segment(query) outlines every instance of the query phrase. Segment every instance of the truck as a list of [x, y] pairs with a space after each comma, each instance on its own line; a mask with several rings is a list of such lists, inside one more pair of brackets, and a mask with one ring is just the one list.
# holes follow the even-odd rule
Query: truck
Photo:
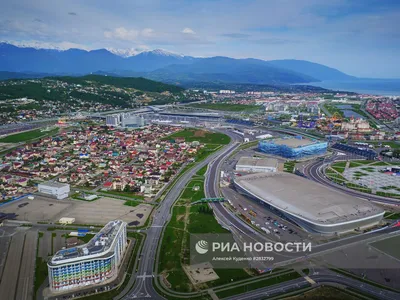
[[258, 214], [253, 211], [253, 210], [250, 210], [249, 213], [251, 215], [254, 217], [258, 216], [256, 215]]
[[261, 231], [262, 229], [265, 233], [270, 234], [270, 230], [266, 229], [268, 228], [262, 227], [261, 226]]

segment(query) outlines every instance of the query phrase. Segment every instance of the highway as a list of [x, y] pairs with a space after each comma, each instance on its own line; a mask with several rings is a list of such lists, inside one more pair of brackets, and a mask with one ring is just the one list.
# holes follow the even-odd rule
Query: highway
[[[390, 300], [395, 300], [399, 299], [399, 294], [388, 290], [383, 290], [379, 288], [335, 273], [326, 269], [309, 276], [312, 280], [316, 282], [315, 286], [324, 284], [325, 285], [329, 285], [343, 287], [348, 287], [370, 295], [376, 297], [377, 299]], [[242, 294], [227, 298], [225, 299], [234, 300], [249, 300], [264, 299], [276, 296], [280, 294], [292, 292], [306, 287], [310, 285], [304, 278], [299, 278], [294, 280], [284, 282], [272, 286], [268, 286], [251, 291]]]
[[[156, 291], [153, 285], [154, 281], [158, 284], [154, 277], [158, 276], [158, 247], [162, 239], [163, 228], [164, 229], [171, 217], [171, 208], [183, 189], [197, 171], [204, 166], [210, 164], [206, 174], [205, 192], [207, 197], [217, 197], [219, 194], [219, 168], [224, 159], [240, 145], [239, 138], [236, 134], [225, 132], [231, 136], [232, 140], [230, 144], [204, 160], [181, 176], [167, 194], [159, 206], [155, 211], [149, 227], [146, 231], [147, 235], [140, 255], [140, 259], [137, 272], [132, 276], [131, 281], [116, 299], [164, 299]], [[365, 291], [375, 295], [380, 299], [398, 299], [398, 294], [395, 295], [396, 298], [386, 295], [386, 291], [382, 295], [382, 290], [356, 280], [333, 274], [312, 276], [315, 281], [321, 283], [334, 283], [352, 287], [358, 290]], [[231, 299], [257, 299], [275, 294], [285, 293], [293, 289], [299, 289], [305, 285], [304, 279], [300, 279], [295, 282], [291, 281], [285, 282], [277, 286], [262, 288]], [[243, 222], [231, 213], [227, 211], [221, 203], [212, 203], [216, 216], [229, 227], [233, 227], [239, 230], [243, 234], [264, 237], [260, 233], [256, 232], [248, 225]], [[314, 248], [313, 255], [319, 255], [328, 251], [333, 251], [354, 243], [363, 242], [372, 239], [371, 235], [363, 234], [317, 246]], [[398, 231], [400, 228], [388, 228], [381, 231], [379, 235], [383, 236], [391, 232]], [[192, 294], [174, 293], [184, 298], [190, 298]], [[285, 263], [293, 263], [296, 258], [287, 258]], [[301, 258], [307, 260], [310, 256]], [[374, 238], [379, 238], [379, 236], [374, 236]]]
[[[384, 204], [399, 205], [400, 201], [376, 195], [368, 194], [357, 191], [335, 183], [324, 176], [322, 169], [328, 165], [325, 161], [314, 161], [306, 166], [304, 169], [304, 173], [308, 178], [331, 188], [338, 189], [347, 194], [353, 196], [366, 199], [367, 200], [377, 202]], [[341, 158], [340, 156], [336, 156], [329, 160], [329, 162], [333, 162], [337, 158]]]
[[[147, 234], [142, 250], [140, 254], [141, 259], [139, 263], [138, 270], [135, 275], [136, 279], [132, 288], [128, 286], [129, 292], [123, 297], [124, 299], [139, 298], [147, 298], [162, 299], [162, 297], [158, 295], [153, 286], [153, 276], [158, 273], [153, 271], [155, 268], [157, 271], [157, 250], [162, 238], [163, 229], [167, 224], [171, 216], [171, 209], [173, 205], [186, 185], [194, 174], [204, 166], [208, 164], [213, 160], [220, 155], [224, 156], [227, 153], [229, 153], [238, 146], [233, 142], [232, 143], [208, 157], [191, 169], [183, 174], [176, 182], [174, 186], [170, 190], [155, 211], [149, 227], [146, 232]], [[120, 294], [124, 295], [124, 291]], [[116, 297], [116, 299], [120, 299], [120, 297]]]

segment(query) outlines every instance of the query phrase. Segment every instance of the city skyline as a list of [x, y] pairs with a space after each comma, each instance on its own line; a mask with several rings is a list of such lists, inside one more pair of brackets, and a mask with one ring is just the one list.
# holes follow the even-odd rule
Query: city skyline
[[180, 1], [117, 1], [112, 3], [104, 1], [70, 2], [63, 1], [55, 3], [46, 0], [40, 4], [22, 0], [11, 3], [1, 3], [0, 8], [0, 40], [5, 40], [39, 46], [44, 48], [56, 46], [64, 49], [77, 48], [89, 50], [102, 48], [131, 49], [131, 53], [160, 48], [176, 53], [193, 56], [227, 56], [236, 58], [285, 59], [302, 59], [324, 64], [355, 76], [377, 78], [400, 78], [400, 71], [396, 67], [400, 62], [397, 53], [400, 48], [400, 38], [396, 29], [400, 13], [400, 3], [396, 1], [356, 1], [338, 0], [325, 3], [316, 0], [300, 1]]

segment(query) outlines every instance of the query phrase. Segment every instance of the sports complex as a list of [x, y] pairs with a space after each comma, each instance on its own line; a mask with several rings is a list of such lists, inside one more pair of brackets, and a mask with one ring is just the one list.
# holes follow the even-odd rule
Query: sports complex
[[327, 149], [328, 143], [316, 140], [307, 139], [300, 136], [290, 137], [280, 138], [272, 140], [264, 140], [260, 141], [258, 147], [260, 151], [269, 154], [281, 156], [287, 158], [293, 158], [293, 159], [316, 155], [324, 154]]
[[326, 187], [310, 180], [288, 173], [276, 172], [278, 173], [258, 173], [239, 177], [235, 179], [234, 183], [237, 191], [262, 203], [282, 217], [294, 223], [310, 232], [325, 234], [333, 234], [351, 231], [358, 229], [367, 228], [377, 224], [382, 220], [384, 214], [384, 210], [366, 201]]

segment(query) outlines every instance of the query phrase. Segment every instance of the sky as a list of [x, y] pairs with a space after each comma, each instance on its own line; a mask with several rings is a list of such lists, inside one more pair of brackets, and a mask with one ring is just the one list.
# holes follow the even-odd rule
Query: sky
[[34, 44], [43, 47], [79, 48], [88, 50], [101, 48], [130, 49], [132, 53], [159, 48], [180, 54], [205, 57], [212, 56], [227, 56], [236, 58], [283, 59], [302, 59], [324, 64], [355, 76], [375, 78], [400, 78], [400, 0], [124, 0], [34, 0], [0, 0], [0, 40], [17, 43]]

